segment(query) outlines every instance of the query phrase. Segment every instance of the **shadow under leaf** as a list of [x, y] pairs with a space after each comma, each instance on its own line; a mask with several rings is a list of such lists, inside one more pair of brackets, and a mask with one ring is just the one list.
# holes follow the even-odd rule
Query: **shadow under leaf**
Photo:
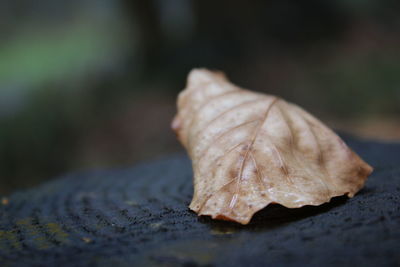
[[216, 220], [211, 219], [209, 216], [199, 216], [199, 222], [209, 225], [214, 233], [219, 234], [227, 234], [240, 231], [262, 231], [274, 229], [302, 219], [318, 215], [345, 204], [348, 199], [348, 196], [338, 196], [340, 197], [335, 197], [328, 203], [323, 204], [319, 206], [306, 206], [299, 208], [287, 208], [278, 204], [271, 204], [256, 213], [248, 225], [242, 225], [238, 223], [228, 221]]

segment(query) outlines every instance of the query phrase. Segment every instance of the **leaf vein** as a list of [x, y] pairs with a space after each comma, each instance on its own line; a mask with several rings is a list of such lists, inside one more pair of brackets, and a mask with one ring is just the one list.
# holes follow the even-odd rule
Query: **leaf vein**
[[188, 125], [188, 129], [190, 129], [196, 120], [198, 114], [209, 104], [213, 101], [227, 95], [232, 94], [243, 93], [240, 91], [233, 90], [231, 91], [225, 91], [224, 93], [218, 94], [207, 100], [204, 104], [200, 105], [200, 107], [194, 112], [195, 114], [191, 119]]
[[251, 141], [251, 142], [247, 149], [243, 160], [242, 160], [240, 169], [239, 174], [236, 178], [237, 180], [235, 192], [232, 196], [229, 206], [230, 210], [232, 210], [235, 205], [237, 201], [237, 197], [239, 193], [240, 189], [240, 184], [242, 180], [242, 178], [244, 167], [248, 157], [250, 150], [251, 150], [258, 135], [262, 126], [267, 119], [270, 111], [274, 105], [280, 99], [276, 97], [275, 98], [267, 108], [262, 120], [260, 122]]
[[259, 181], [260, 187], [261, 185], [261, 190], [264, 191], [265, 191], [265, 185], [263, 180], [263, 176], [261, 174], [260, 170], [259, 170], [257, 162], [253, 153], [254, 152], [250, 152], [250, 155], [252, 159], [257, 175], [257, 177]]
[[203, 132], [213, 123], [224, 115], [231, 111], [240, 107], [246, 106], [246, 105], [250, 104], [263, 100], [265, 101], [265, 99], [261, 99], [257, 98], [258, 99], [254, 99], [247, 101], [243, 102], [228, 109], [222, 112], [215, 117], [211, 120], [201, 129], [197, 132], [195, 133], [193, 138], [194, 140], [198, 138], [199, 135]]
[[245, 125], [255, 122], [260, 120], [261, 119], [256, 119], [254, 120], [247, 121], [243, 123], [242, 123], [231, 128], [227, 130], [221, 134], [210, 143], [201, 154], [198, 159], [199, 162], [206, 154], [211, 147], [220, 139], [232, 131], [244, 126]]

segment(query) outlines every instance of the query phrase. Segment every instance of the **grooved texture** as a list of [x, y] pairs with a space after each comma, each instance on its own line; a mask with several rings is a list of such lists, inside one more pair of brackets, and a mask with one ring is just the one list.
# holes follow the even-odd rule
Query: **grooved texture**
[[364, 189], [352, 199], [342, 197], [333, 199], [330, 203], [315, 207], [309, 206], [297, 209], [288, 209], [278, 205], [271, 205], [256, 214], [249, 225], [243, 226], [234, 223], [212, 220], [207, 217], [199, 217], [187, 208], [192, 196], [192, 173], [190, 161], [185, 156], [177, 155], [125, 169], [84, 172], [65, 176], [28, 191], [12, 194], [7, 205], [0, 205], [0, 266], [130, 266], [134, 265], [187, 266], [215, 265], [219, 266], [268, 265], [291, 266], [331, 266], [335, 265], [356, 266], [398, 266], [400, 261], [400, 145], [361, 141], [347, 137], [346, 143], [375, 168]]

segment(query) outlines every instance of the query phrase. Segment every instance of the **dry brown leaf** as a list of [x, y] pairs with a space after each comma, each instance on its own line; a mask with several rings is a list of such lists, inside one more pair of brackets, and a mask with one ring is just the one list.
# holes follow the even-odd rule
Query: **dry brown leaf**
[[191, 158], [194, 172], [194, 195], [189, 208], [201, 215], [209, 215], [216, 219], [232, 220], [246, 225], [254, 213], [271, 203], [277, 203], [289, 208], [296, 208], [306, 205], [319, 205], [329, 201], [333, 197], [343, 195], [351, 197], [361, 189], [368, 175], [372, 172], [372, 168], [360, 158], [330, 129], [314, 117], [296, 105], [275, 96], [252, 92], [238, 87], [229, 82], [223, 74], [202, 69], [195, 69], [189, 74], [187, 88], [178, 96], [178, 113], [173, 121], [172, 126]]

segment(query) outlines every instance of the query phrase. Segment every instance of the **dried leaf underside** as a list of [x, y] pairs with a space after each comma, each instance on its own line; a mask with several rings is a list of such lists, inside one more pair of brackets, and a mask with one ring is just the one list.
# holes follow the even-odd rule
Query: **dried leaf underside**
[[289, 208], [295, 208], [307, 205], [319, 205], [328, 201], [333, 197], [346, 194], [351, 197], [362, 188], [368, 175], [372, 172], [372, 168], [355, 154], [332, 130], [301, 108], [275, 96], [252, 92], [238, 87], [229, 82], [223, 74], [202, 69], [196, 69], [189, 74], [187, 88], [178, 96], [178, 113], [173, 121], [172, 126], [192, 160], [194, 175], [194, 195], [189, 208], [201, 215], [209, 215], [216, 219], [232, 220], [244, 224], [249, 222], [254, 213], [271, 203], [277, 203]]

